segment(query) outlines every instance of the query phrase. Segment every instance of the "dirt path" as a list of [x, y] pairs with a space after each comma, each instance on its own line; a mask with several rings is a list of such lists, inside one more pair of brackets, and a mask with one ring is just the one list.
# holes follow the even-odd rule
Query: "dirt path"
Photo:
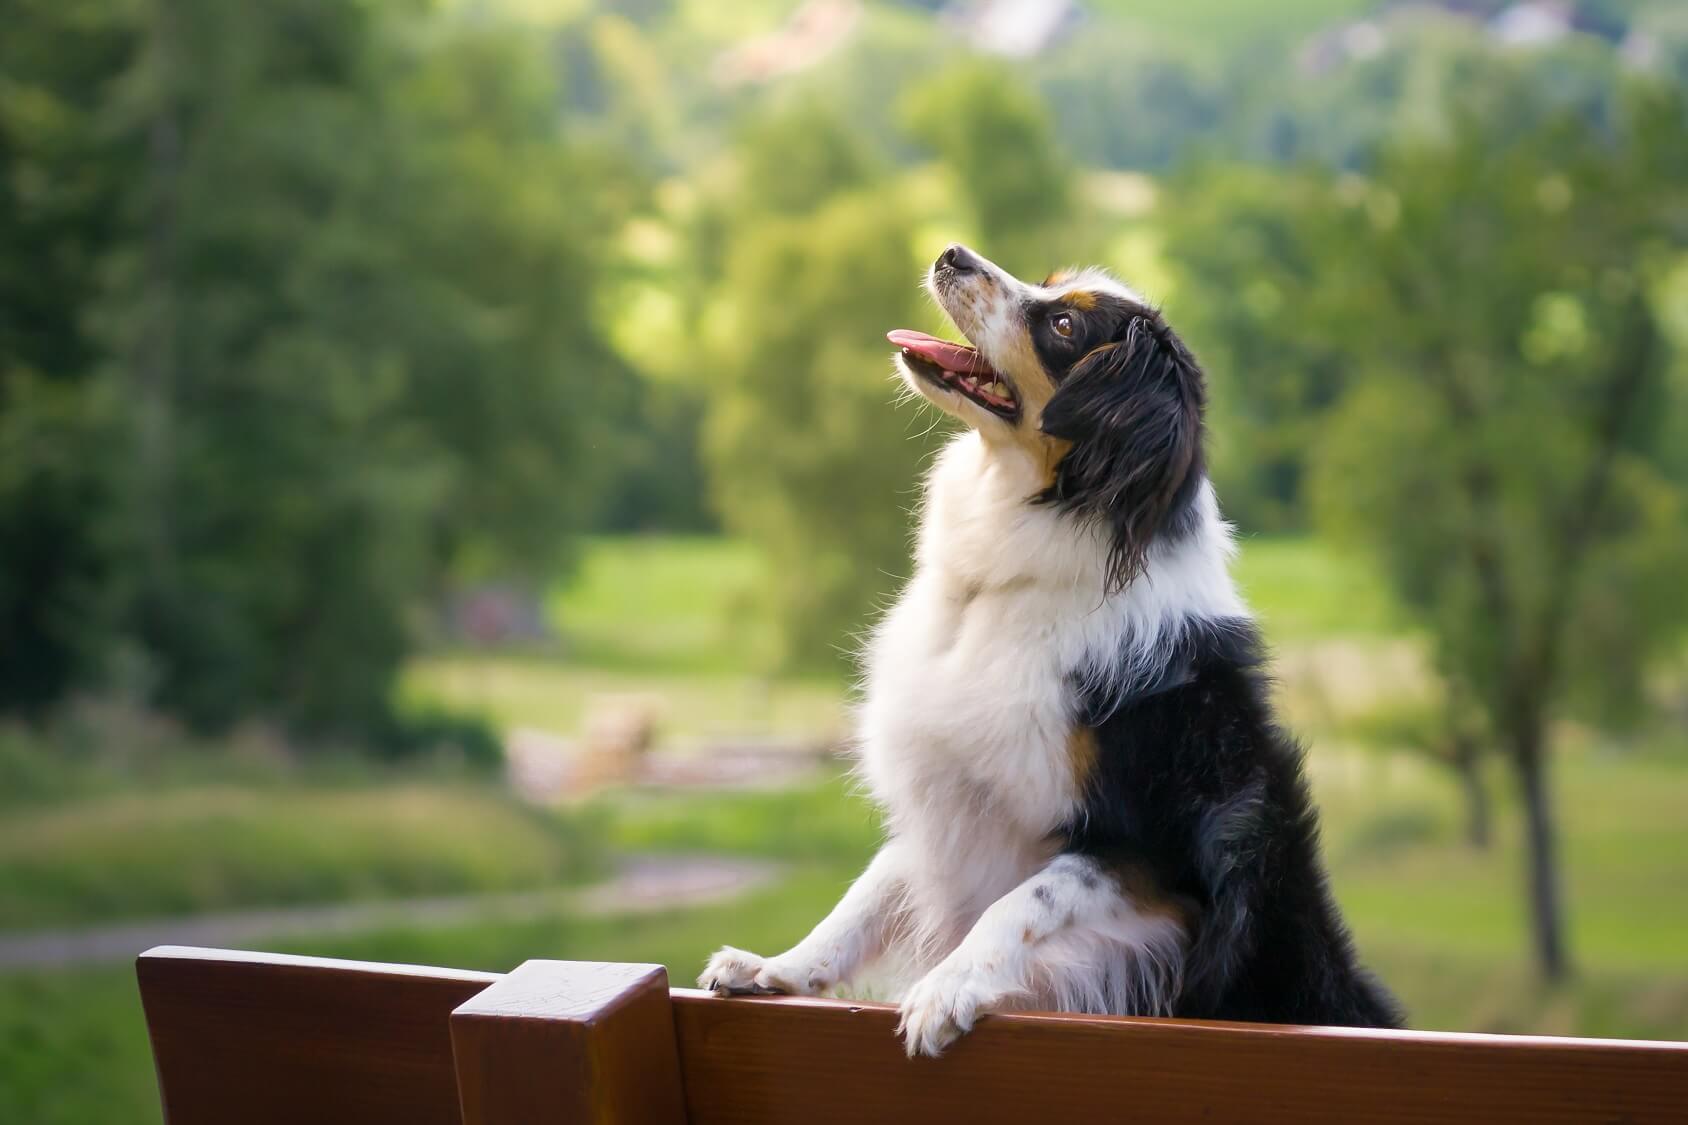
[[647, 913], [729, 900], [769, 884], [780, 872], [779, 864], [751, 859], [695, 855], [641, 855], [624, 859], [616, 876], [603, 883], [568, 889], [256, 910], [143, 921], [86, 928], [0, 934], [0, 970], [50, 968], [126, 960], [157, 944], [223, 947], [298, 935], [341, 935], [391, 928], [443, 925], [474, 920], [525, 920], [567, 910], [578, 917]]

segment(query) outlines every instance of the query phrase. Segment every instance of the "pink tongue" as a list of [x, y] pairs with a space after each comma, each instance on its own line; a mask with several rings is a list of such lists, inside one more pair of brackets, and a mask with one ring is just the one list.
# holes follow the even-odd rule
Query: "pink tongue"
[[973, 348], [956, 344], [915, 330], [899, 329], [887, 333], [887, 339], [896, 346], [906, 349], [949, 371], [974, 374], [988, 373], [992, 370]]

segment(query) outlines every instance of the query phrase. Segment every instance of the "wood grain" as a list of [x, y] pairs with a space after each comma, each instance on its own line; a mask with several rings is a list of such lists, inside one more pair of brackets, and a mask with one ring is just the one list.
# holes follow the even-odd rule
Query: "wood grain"
[[1532, 1125], [1639, 1125], [1688, 1122], [1688, 1044], [1283, 1027], [1260, 1025], [1024, 1014], [989, 1017], [941, 1059], [907, 1060], [894, 1033], [896, 1012], [887, 1006], [794, 998], [720, 998], [676, 989], [673, 1002], [688, 1109], [692, 1125], [743, 1125], [931, 1122], [1201, 1122], [1205, 1125], [1405, 1125], [1409, 1123], [1528, 1123]]
[[136, 967], [168, 1125], [353, 1125], [460, 1125], [448, 1020], [452, 1010], [499, 979], [496, 974], [166, 946], [141, 954]]
[[656, 965], [546, 961], [529, 961], [461, 1006], [450, 1017], [464, 1125], [668, 1125], [686, 1120], [666, 970]]

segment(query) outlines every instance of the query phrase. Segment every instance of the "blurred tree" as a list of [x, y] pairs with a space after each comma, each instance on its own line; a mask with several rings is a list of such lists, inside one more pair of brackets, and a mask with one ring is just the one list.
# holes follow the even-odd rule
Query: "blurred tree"
[[15, 547], [0, 585], [0, 706], [41, 705], [100, 678], [100, 658], [127, 651], [143, 659], [118, 661], [150, 700], [207, 728], [262, 714], [304, 732], [391, 737], [391, 680], [411, 638], [407, 618], [451, 580], [491, 573], [547, 579], [567, 561], [569, 537], [589, 519], [618, 444], [604, 422], [632, 416], [629, 379], [596, 330], [594, 297], [611, 236], [640, 186], [619, 163], [558, 133], [557, 78], [543, 46], [492, 20], [428, 16], [439, 35], [415, 32], [416, 7], [401, 0], [284, 0], [255, 7], [191, 0], [51, 5], [28, 2], [0, 52], [20, 51], [20, 83], [0, 82], [0, 190], [14, 194], [1, 220], [0, 543]]
[[1660, 444], [1669, 390], [1657, 287], [1688, 244], [1688, 218], [1682, 204], [1684, 112], [1680, 97], [1639, 92], [1622, 120], [1605, 127], [1576, 114], [1520, 136], [1495, 133], [1491, 114], [1457, 116], [1445, 141], [1402, 147], [1383, 160], [1375, 178], [1305, 234], [1327, 261], [1363, 262], [1363, 269], [1316, 276], [1333, 325], [1349, 325], [1339, 342], [1363, 369], [1331, 419], [1314, 468], [1315, 497], [1326, 527], [1371, 545], [1401, 595], [1431, 629], [1436, 662], [1450, 682], [1460, 684], [1515, 771], [1525, 810], [1535, 951], [1543, 973], [1556, 978], [1567, 970], [1554, 821], [1548, 782], [1549, 718], [1568, 709], [1631, 722], [1640, 710], [1643, 662], [1688, 619], [1682, 485], [1667, 474]]
[[803, 100], [770, 112], [751, 116], [739, 131], [733, 151], [737, 161], [734, 206], [740, 217], [808, 215], [837, 194], [865, 187], [884, 174], [883, 163], [867, 142], [847, 121], [816, 100]]
[[1157, 171], [1178, 167], [1189, 160], [1193, 146], [1216, 145], [1235, 139], [1226, 128], [1253, 90], [1232, 89], [1271, 71], [1261, 68], [1230, 67], [1231, 79], [1218, 67], [1200, 65], [1170, 44], [1092, 28], [1059, 51], [1053, 51], [1031, 61], [1032, 72], [1051, 107], [1060, 138], [1085, 165]]
[[637, 397], [624, 417], [615, 418], [616, 444], [612, 461], [613, 473], [598, 492], [592, 531], [612, 533], [701, 533], [721, 530], [710, 505], [703, 473], [700, 429], [706, 395], [701, 388], [640, 378], [628, 384]]
[[913, 234], [890, 192], [845, 194], [809, 219], [767, 222], [738, 240], [728, 274], [734, 326], [713, 388], [706, 434], [716, 500], [729, 526], [758, 542], [772, 570], [766, 598], [781, 632], [783, 666], [827, 667], [847, 655], [850, 638], [908, 569], [908, 513], [923, 452], [931, 446], [910, 438], [931, 421], [896, 412], [888, 347], [878, 343], [888, 327], [912, 322], [920, 313], [908, 248]]
[[1065, 264], [1064, 257], [1074, 250], [1074, 228], [1079, 227], [1073, 171], [1056, 138], [1052, 116], [1036, 92], [1001, 67], [978, 62], [957, 64], [909, 90], [901, 107], [906, 130], [943, 160], [958, 194], [971, 209], [981, 251], [1013, 272], [1031, 274]]
[[96, 375], [100, 349], [84, 314], [101, 285], [101, 267], [115, 244], [132, 234], [121, 200], [137, 173], [138, 151], [133, 143], [113, 143], [103, 112], [135, 51], [134, 12], [119, 0], [19, 0], [7, 7], [0, 49], [0, 509], [0, 710], [37, 714], [98, 668], [100, 644], [113, 625], [114, 537], [119, 514], [111, 453], [117, 429], [112, 397]]
[[1364, 263], [1330, 256], [1328, 247], [1310, 241], [1321, 217], [1338, 204], [1339, 189], [1327, 174], [1309, 169], [1291, 172], [1200, 163], [1187, 168], [1168, 184], [1160, 214], [1167, 259], [1177, 279], [1170, 310], [1204, 359], [1214, 385], [1215, 441], [1213, 470], [1228, 515], [1246, 529], [1277, 532], [1305, 528], [1307, 519], [1303, 487], [1308, 451], [1325, 415], [1349, 384], [1351, 363], [1339, 330], [1346, 309], [1328, 309], [1330, 293], [1343, 290], [1349, 272], [1364, 272]]
[[[763, 600], [779, 629], [781, 649], [775, 656], [782, 665], [835, 668], [878, 603], [908, 569], [907, 515], [926, 442], [912, 440], [931, 420], [896, 412], [887, 330], [922, 318], [912, 226], [892, 182], [869, 183], [874, 163], [854, 138], [822, 108], [808, 103], [744, 134], [738, 146], [741, 210], [734, 208], [709, 378], [705, 442], [713, 495], [728, 527], [754, 540], [771, 566]], [[787, 159], [792, 173], [776, 176]]]

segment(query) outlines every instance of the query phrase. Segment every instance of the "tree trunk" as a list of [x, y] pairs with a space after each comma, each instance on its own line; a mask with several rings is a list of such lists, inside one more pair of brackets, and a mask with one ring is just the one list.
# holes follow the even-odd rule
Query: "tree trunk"
[[1481, 759], [1475, 742], [1466, 736], [1460, 735], [1455, 738], [1454, 761], [1465, 799], [1466, 823], [1466, 836], [1469, 846], [1479, 850], [1487, 850], [1491, 840], [1489, 800], [1481, 769]]
[[1526, 820], [1527, 863], [1533, 938], [1539, 971], [1548, 981], [1560, 981], [1569, 973], [1564, 936], [1564, 918], [1559, 879], [1556, 832], [1547, 785], [1545, 756], [1540, 721], [1534, 721], [1514, 733], [1514, 762], [1517, 770]]

